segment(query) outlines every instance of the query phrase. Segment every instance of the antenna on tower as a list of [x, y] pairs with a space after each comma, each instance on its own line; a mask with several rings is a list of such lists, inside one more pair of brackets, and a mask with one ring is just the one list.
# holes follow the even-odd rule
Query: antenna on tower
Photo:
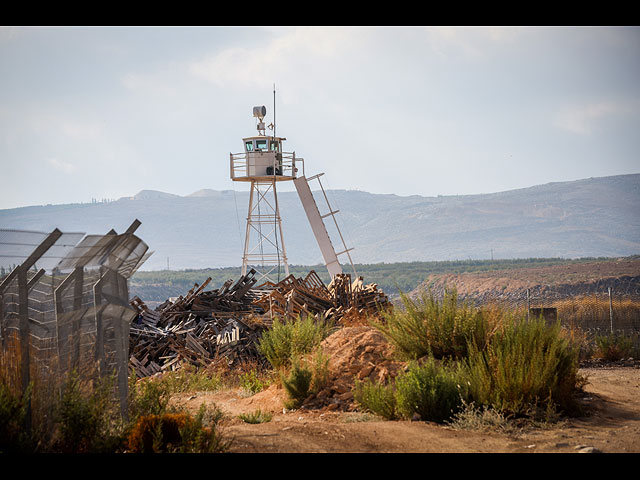
[[276, 134], [276, 103], [275, 98], [276, 94], [275, 83], [273, 85], [273, 135], [275, 138]]

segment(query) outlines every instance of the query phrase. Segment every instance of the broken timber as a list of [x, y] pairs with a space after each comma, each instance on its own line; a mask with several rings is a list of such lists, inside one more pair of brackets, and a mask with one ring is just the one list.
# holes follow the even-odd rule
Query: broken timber
[[130, 303], [139, 314], [130, 329], [130, 367], [141, 378], [165, 371], [178, 369], [184, 362], [203, 367], [224, 356], [229, 366], [239, 362], [252, 361], [265, 365], [266, 360], [257, 350], [257, 344], [264, 329], [268, 328], [274, 318], [295, 319], [309, 315], [325, 321], [339, 322], [347, 318], [373, 315], [390, 305], [388, 298], [375, 284], [365, 285], [361, 276], [352, 282], [350, 274], [337, 274], [327, 287], [313, 269], [304, 279], [290, 275], [277, 283], [267, 282], [255, 288], [255, 273], [253, 269], [237, 281], [228, 280], [218, 289], [204, 291], [212, 278], [208, 278], [202, 285], [196, 284], [184, 297], [180, 296], [174, 301], [167, 301], [151, 311], [140, 298], [134, 297]]

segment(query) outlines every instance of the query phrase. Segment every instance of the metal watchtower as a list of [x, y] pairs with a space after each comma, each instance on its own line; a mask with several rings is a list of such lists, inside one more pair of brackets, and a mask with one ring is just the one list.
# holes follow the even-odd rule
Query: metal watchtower
[[[343, 272], [337, 255], [345, 254], [349, 255], [349, 261], [353, 267], [348, 248], [336, 254], [322, 219], [332, 215], [337, 230], [344, 246], [344, 240], [335, 219], [336, 211], [332, 210], [324, 190], [320, 184], [329, 209], [327, 214], [321, 216], [304, 173], [304, 159], [296, 156], [295, 152], [284, 152], [283, 143], [287, 138], [275, 136], [275, 126], [272, 122], [268, 127], [274, 130], [274, 135], [267, 135], [264, 120], [266, 113], [266, 106], [253, 107], [258, 135], [243, 138], [244, 151], [240, 153], [230, 153], [230, 177], [234, 181], [251, 183], [242, 264], [242, 275], [246, 275], [249, 265], [260, 274], [260, 278], [271, 280], [270, 276], [276, 270], [280, 273], [283, 269], [286, 277], [289, 272], [276, 187], [278, 182], [293, 181], [321, 251], [330, 276]], [[321, 173], [308, 179], [319, 179]]]

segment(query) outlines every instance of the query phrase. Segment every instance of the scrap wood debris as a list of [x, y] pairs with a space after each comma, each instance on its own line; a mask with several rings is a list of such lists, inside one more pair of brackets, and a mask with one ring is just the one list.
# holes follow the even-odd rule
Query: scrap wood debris
[[138, 377], [146, 377], [162, 371], [178, 369], [184, 362], [199, 366], [206, 366], [221, 355], [225, 356], [229, 364], [255, 359], [260, 360], [255, 344], [263, 327], [262, 323], [250, 321], [253, 316], [262, 314], [263, 310], [253, 302], [260, 295], [252, 288], [256, 282], [254, 269], [234, 283], [230, 279], [219, 289], [203, 291], [212, 279], [208, 278], [201, 286], [197, 284], [184, 296], [167, 300], [152, 311], [140, 298], [134, 297], [130, 303], [139, 313], [130, 328], [130, 367]]
[[139, 314], [130, 327], [130, 367], [139, 378], [165, 371], [178, 369], [184, 362], [197, 366], [206, 366], [223, 356], [230, 365], [247, 360], [265, 364], [265, 360], [257, 350], [257, 342], [265, 328], [269, 328], [274, 318], [296, 318], [308, 315], [327, 321], [339, 322], [376, 313], [390, 305], [388, 298], [375, 284], [365, 285], [361, 276], [352, 282], [349, 274], [337, 274], [327, 287], [313, 269], [304, 279], [290, 275], [278, 283], [267, 282], [257, 287], [254, 269], [235, 282], [228, 280], [221, 288], [205, 291], [209, 278], [201, 285], [196, 284], [185, 296], [167, 300], [152, 311], [140, 298], [134, 297], [130, 302]]

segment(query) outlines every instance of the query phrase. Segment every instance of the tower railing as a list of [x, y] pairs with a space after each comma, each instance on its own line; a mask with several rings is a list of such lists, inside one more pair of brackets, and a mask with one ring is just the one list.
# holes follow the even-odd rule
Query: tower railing
[[[302, 164], [302, 173], [304, 176], [304, 162], [302, 158], [296, 158], [295, 152], [282, 152], [281, 158], [273, 157], [272, 168], [272, 172], [276, 172], [278, 168], [281, 173], [265, 176], [282, 177], [291, 177], [295, 178], [299, 174], [295, 163]], [[230, 153], [230, 168], [231, 180], [245, 178], [249, 181], [251, 177], [248, 173], [248, 156], [246, 151], [241, 153]]]

